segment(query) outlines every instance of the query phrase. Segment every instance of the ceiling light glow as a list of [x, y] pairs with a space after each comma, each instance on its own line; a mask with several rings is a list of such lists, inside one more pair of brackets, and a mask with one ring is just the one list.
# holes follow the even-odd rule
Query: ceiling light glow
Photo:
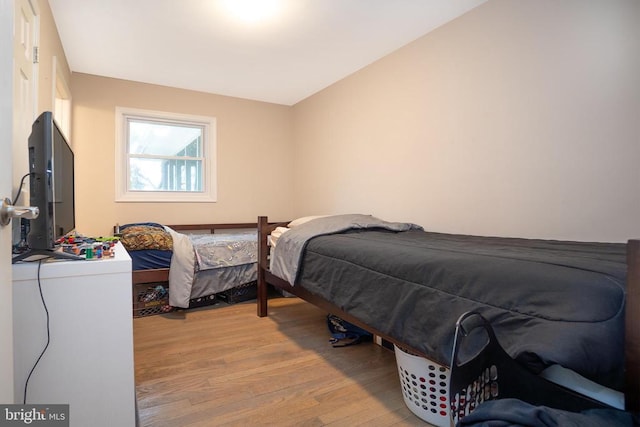
[[280, 10], [282, 5], [280, 0], [225, 0], [224, 3], [225, 8], [236, 18], [241, 21], [249, 23], [255, 23], [267, 20], [277, 14]]

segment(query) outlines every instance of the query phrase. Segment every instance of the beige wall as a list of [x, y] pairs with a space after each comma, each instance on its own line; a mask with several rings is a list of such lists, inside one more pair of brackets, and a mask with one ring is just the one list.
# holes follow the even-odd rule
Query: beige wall
[[294, 106], [295, 174], [295, 216], [318, 213], [365, 212], [389, 219], [414, 221], [434, 231], [513, 236], [619, 241], [640, 236], [640, 70], [640, 2], [633, 0], [587, 2], [576, 0], [559, 2], [550, 0], [532, 1], [491, 0], [452, 22]]
[[[73, 125], [72, 130], [76, 163], [76, 219], [78, 232], [89, 235], [105, 235], [111, 232], [113, 225], [139, 221], [153, 221], [166, 224], [182, 224], [236, 222], [255, 222], [258, 215], [266, 215], [283, 221], [292, 215], [291, 163], [292, 159], [291, 108], [285, 106], [89, 75], [72, 73], [73, 101]], [[115, 106], [217, 117], [218, 203], [115, 203]]]
[[[277, 220], [315, 213], [364, 212], [395, 220], [410, 220], [436, 231], [549, 238], [622, 241], [640, 234], [640, 119], [640, 66], [640, 29], [634, 24], [640, 5], [636, 0], [617, 0], [608, 2], [491, 0], [465, 15], [290, 108], [282, 106], [80, 74], [73, 74], [74, 120], [72, 138], [77, 160], [77, 229], [86, 234], [107, 234], [114, 223], [148, 220], [169, 223], [252, 221], [260, 213]], [[219, 202], [212, 204], [114, 203], [114, 106], [216, 116], [218, 120]]]

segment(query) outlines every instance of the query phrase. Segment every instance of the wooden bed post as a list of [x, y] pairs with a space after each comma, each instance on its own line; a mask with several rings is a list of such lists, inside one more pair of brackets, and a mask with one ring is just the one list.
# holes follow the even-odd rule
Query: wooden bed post
[[625, 409], [632, 412], [640, 412], [640, 240], [629, 240], [627, 247], [627, 288], [625, 314]]
[[268, 258], [268, 252], [267, 237], [269, 233], [268, 229], [268, 220], [266, 216], [259, 216], [257, 224], [258, 232], [258, 259], [257, 282], [257, 315], [260, 317], [265, 317], [268, 315], [267, 298], [267, 284], [265, 278], [265, 269], [267, 268]]
[[283, 280], [276, 277], [268, 273], [269, 267], [269, 253], [270, 249], [268, 245], [268, 236], [278, 227], [283, 227], [287, 226], [288, 222], [274, 222], [270, 223], [267, 216], [258, 216], [257, 226], [258, 232], [258, 265], [257, 288], [257, 314], [260, 318], [268, 316], [268, 308], [267, 304], [268, 298], [268, 281], [274, 280], [282, 282], [286, 284]]

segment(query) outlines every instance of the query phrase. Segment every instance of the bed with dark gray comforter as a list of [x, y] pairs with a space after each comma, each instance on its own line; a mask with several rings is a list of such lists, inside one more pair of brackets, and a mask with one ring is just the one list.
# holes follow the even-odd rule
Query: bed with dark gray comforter
[[[600, 384], [620, 390], [623, 382], [624, 320], [626, 266], [626, 245], [471, 236], [427, 232], [411, 224], [387, 226], [377, 223], [368, 224], [359, 217], [354, 225], [328, 223], [336, 218], [317, 219], [288, 231], [281, 236], [273, 253], [274, 274], [334, 304], [369, 326], [417, 350], [443, 365], [449, 365], [456, 319], [464, 312], [477, 311], [490, 319], [500, 342], [510, 355], [537, 372], [553, 364], [560, 364]], [[286, 255], [287, 248], [293, 248], [294, 255]], [[350, 222], [354, 218], [340, 218]]]

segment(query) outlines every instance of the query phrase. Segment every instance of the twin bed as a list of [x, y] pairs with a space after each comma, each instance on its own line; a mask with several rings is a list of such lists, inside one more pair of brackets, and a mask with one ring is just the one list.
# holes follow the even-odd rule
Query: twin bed
[[445, 366], [450, 365], [457, 318], [465, 312], [477, 312], [489, 319], [501, 344], [510, 356], [536, 375], [549, 367], [562, 366], [620, 396], [621, 406], [631, 411], [640, 411], [640, 240], [632, 240], [625, 244], [610, 244], [467, 236], [427, 232], [411, 224], [387, 223], [365, 215], [346, 215], [315, 219], [292, 228], [285, 223], [273, 224], [265, 217], [258, 217], [258, 316], [268, 316], [267, 286], [271, 285], [295, 295], [372, 332], [409, 352]]
[[[153, 305], [159, 301], [147, 301], [148, 311], [153, 314], [177, 308], [188, 308], [207, 304], [214, 301], [216, 296], [235, 289], [246, 287], [257, 280], [257, 246], [256, 223], [195, 224], [187, 225], [162, 225], [154, 223], [137, 223], [119, 227], [117, 233], [132, 258], [132, 279], [134, 291], [134, 300], [158, 298], [156, 286], [170, 290], [165, 308]], [[143, 304], [141, 311], [145, 309]]]

